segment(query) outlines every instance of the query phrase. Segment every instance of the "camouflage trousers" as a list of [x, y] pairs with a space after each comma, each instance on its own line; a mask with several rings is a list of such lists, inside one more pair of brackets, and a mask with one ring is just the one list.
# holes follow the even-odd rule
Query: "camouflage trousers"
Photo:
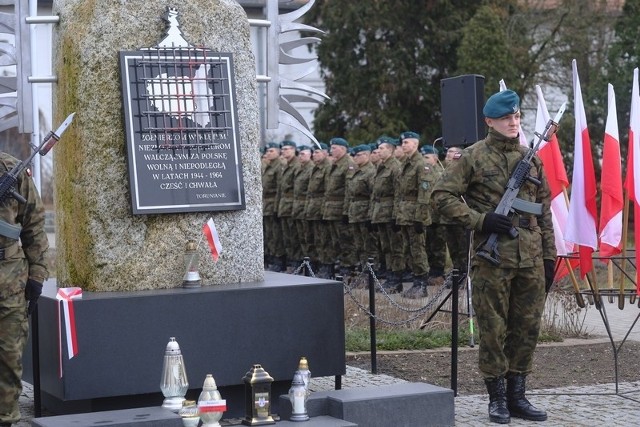
[[340, 262], [342, 267], [351, 267], [355, 266], [357, 261], [353, 239], [353, 234], [349, 224], [345, 224], [340, 220], [332, 220], [328, 222], [330, 227], [331, 243], [333, 250]]
[[379, 255], [377, 251], [377, 246], [374, 232], [368, 229], [365, 222], [359, 222], [350, 224], [353, 232], [355, 248], [357, 255], [357, 260], [362, 264], [367, 262], [369, 258], [373, 258], [375, 263], [379, 263]]
[[313, 234], [313, 244], [311, 248], [311, 257], [312, 261], [317, 261], [323, 264], [334, 264], [337, 255], [333, 254], [331, 247], [331, 241], [328, 223], [322, 220], [314, 220], [309, 222], [312, 234]]
[[284, 248], [282, 238], [282, 233], [280, 221], [278, 217], [274, 215], [270, 215], [268, 216], [263, 216], [263, 221], [264, 237], [266, 245], [266, 253], [271, 256], [280, 257], [284, 255]]
[[385, 258], [385, 263], [388, 270], [395, 272], [402, 272], [405, 267], [404, 249], [405, 247], [401, 232], [393, 232], [393, 223], [380, 223], [375, 225], [378, 227], [378, 236], [380, 241], [381, 253]]
[[19, 421], [20, 417], [18, 402], [19, 397], [22, 391], [21, 379], [22, 375], [22, 355], [26, 345], [28, 334], [28, 324], [24, 294], [22, 292], [8, 297], [0, 302], [0, 423], [15, 423]]
[[447, 252], [447, 243], [446, 228], [440, 224], [432, 224], [426, 228], [426, 249], [428, 261], [430, 267], [429, 276], [434, 277], [443, 276], [444, 274]]
[[453, 267], [457, 269], [461, 272], [467, 272], [468, 249], [469, 241], [468, 233], [462, 225], [447, 224], [443, 226], [446, 228], [446, 240]]
[[545, 300], [545, 291], [544, 270], [542, 265], [529, 268], [499, 268], [483, 263], [472, 267], [472, 302], [477, 319], [479, 338], [479, 368], [484, 378], [489, 379], [504, 376], [507, 372], [527, 374], [531, 371], [533, 354], [536, 347]]
[[410, 257], [407, 262], [414, 276], [422, 276], [427, 274], [428, 270], [428, 264], [426, 250], [425, 234], [416, 232], [413, 225], [402, 225], [401, 230], [404, 241], [408, 244]]
[[291, 217], [280, 217], [284, 250], [288, 263], [300, 261], [297, 258], [301, 251], [300, 248], [300, 243], [296, 226], [296, 221]]

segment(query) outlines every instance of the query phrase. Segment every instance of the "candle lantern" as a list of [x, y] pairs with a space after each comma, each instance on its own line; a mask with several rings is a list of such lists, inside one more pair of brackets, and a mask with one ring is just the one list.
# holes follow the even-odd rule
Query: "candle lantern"
[[307, 412], [306, 403], [308, 396], [307, 389], [305, 386], [303, 378], [301, 373], [298, 370], [294, 375], [291, 387], [289, 391], [289, 396], [292, 406], [292, 414], [290, 418], [291, 421], [306, 421], [310, 419]]
[[176, 341], [175, 337], [171, 337], [166, 347], [163, 363], [163, 368], [160, 388], [165, 398], [161, 406], [177, 413], [181, 408], [189, 385], [186, 373], [184, 362], [179, 345]]
[[203, 388], [198, 400], [198, 407], [202, 423], [202, 427], [220, 427], [219, 421], [222, 417], [223, 412], [226, 411], [226, 400], [222, 399], [215, 382], [211, 374], [207, 374], [203, 384]]
[[199, 255], [197, 251], [197, 245], [193, 240], [189, 240], [186, 245], [184, 256], [185, 272], [183, 280], [183, 288], [196, 288], [201, 286], [201, 278], [198, 271], [199, 265]]
[[307, 394], [309, 393], [309, 385], [311, 378], [311, 373], [309, 369], [308, 361], [307, 361], [306, 357], [302, 356], [299, 362], [298, 369], [295, 373], [300, 373], [303, 382], [306, 390]]
[[246, 416], [242, 423], [245, 425], [254, 426], [259, 425], [276, 424], [270, 413], [271, 395], [271, 384], [274, 380], [262, 367], [260, 364], [255, 364], [250, 371], [249, 370], [243, 378], [245, 386], [245, 394]]
[[183, 427], [197, 427], [200, 421], [199, 413], [198, 408], [195, 401], [191, 400], [185, 400], [183, 403], [181, 408], [178, 413], [182, 419]]

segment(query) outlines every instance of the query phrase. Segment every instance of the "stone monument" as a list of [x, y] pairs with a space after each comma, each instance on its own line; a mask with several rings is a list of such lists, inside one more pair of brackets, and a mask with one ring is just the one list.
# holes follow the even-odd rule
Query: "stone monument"
[[[203, 286], [263, 280], [260, 169], [258, 151], [259, 139], [255, 67], [249, 41], [249, 25], [244, 10], [233, 0], [194, 0], [185, 2], [130, 0], [123, 2], [89, 2], [82, 0], [55, 0], [53, 7], [61, 20], [54, 32], [54, 68], [59, 82], [54, 88], [54, 122], [59, 122], [71, 112], [77, 112], [73, 125], [56, 148], [54, 170], [56, 214], [57, 278], [58, 286], [78, 286], [88, 291], [126, 291], [180, 287], [185, 271], [183, 255], [188, 240], [199, 242], [200, 270]], [[244, 193], [242, 202], [226, 210], [199, 208], [196, 213], [178, 208], [164, 212], [160, 210], [149, 213], [132, 208], [131, 154], [128, 150], [122, 89], [120, 52], [152, 48], [170, 36], [169, 32], [181, 32], [182, 37], [194, 46], [203, 46], [212, 52], [223, 52], [232, 57], [237, 123], [231, 133], [237, 145], [237, 167]], [[206, 240], [201, 239], [203, 226], [211, 216], [214, 220], [224, 250], [218, 262], [214, 264]], [[150, 144], [148, 153], [191, 155], [201, 150], [155, 150]], [[174, 6], [178, 7], [180, 27], [161, 19]], [[154, 189], [143, 184], [136, 192], [148, 195]]]

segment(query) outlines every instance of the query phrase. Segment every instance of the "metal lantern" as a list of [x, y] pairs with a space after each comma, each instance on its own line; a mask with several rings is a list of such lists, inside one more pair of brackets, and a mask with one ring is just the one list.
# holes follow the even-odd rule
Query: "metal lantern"
[[245, 394], [246, 416], [242, 423], [251, 426], [276, 424], [270, 413], [271, 395], [271, 384], [274, 380], [262, 367], [260, 364], [255, 364], [250, 371], [247, 372], [243, 379], [245, 386]]
[[196, 288], [201, 286], [201, 278], [198, 271], [199, 265], [199, 255], [197, 251], [197, 244], [193, 240], [189, 240], [186, 245], [184, 256], [185, 272], [183, 280], [183, 288]]
[[180, 410], [189, 386], [184, 363], [180, 348], [174, 337], [171, 337], [166, 347], [163, 364], [163, 368], [160, 388], [165, 398], [161, 406], [177, 413]]
[[308, 361], [307, 360], [305, 356], [301, 357], [299, 362], [298, 369], [295, 373], [300, 373], [302, 380], [304, 383], [305, 388], [307, 392], [308, 395], [309, 391], [309, 385], [311, 378], [311, 373], [309, 369]]

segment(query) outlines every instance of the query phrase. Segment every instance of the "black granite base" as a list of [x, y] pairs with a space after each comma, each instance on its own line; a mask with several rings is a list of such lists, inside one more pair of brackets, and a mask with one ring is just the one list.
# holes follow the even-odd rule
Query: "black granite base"
[[[274, 378], [274, 396], [287, 391], [300, 357], [307, 356], [313, 376], [332, 376], [345, 374], [344, 307], [342, 283], [278, 273], [265, 272], [265, 281], [202, 287], [195, 289], [179, 288], [155, 291], [84, 293], [82, 299], [74, 302], [78, 341], [78, 355], [68, 360], [64, 340], [62, 349], [63, 377], [59, 378], [58, 319], [55, 280], [48, 281], [39, 304], [39, 350], [43, 403], [46, 409], [59, 414], [159, 405], [163, 402], [159, 389], [165, 348], [170, 336], [176, 337], [181, 348], [190, 384], [188, 397], [196, 399], [207, 373], [212, 373], [228, 405], [226, 416], [242, 416], [244, 410], [242, 377], [257, 362]], [[25, 381], [33, 383], [30, 344], [25, 353]]]

